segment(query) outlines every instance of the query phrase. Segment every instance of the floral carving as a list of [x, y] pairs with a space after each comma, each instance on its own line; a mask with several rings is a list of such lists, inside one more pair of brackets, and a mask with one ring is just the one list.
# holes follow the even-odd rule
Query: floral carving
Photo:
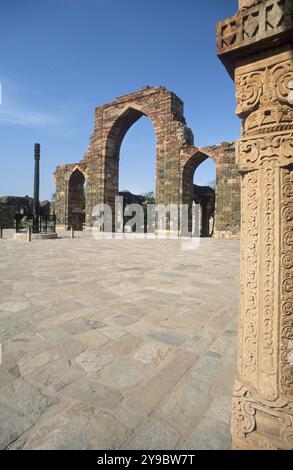
[[280, 103], [288, 104], [288, 96], [290, 88], [289, 83], [293, 78], [292, 60], [288, 61], [275, 65], [271, 70], [272, 82], [275, 86], [276, 97]]
[[261, 291], [262, 305], [259, 313], [263, 326], [260, 333], [259, 358], [259, 364], [260, 370], [258, 387], [264, 397], [269, 400], [275, 400], [278, 396], [278, 391], [276, 385], [276, 380], [277, 366], [276, 361], [277, 357], [275, 347], [277, 340], [275, 336], [275, 326], [278, 314], [275, 310], [275, 262], [275, 242], [274, 238], [275, 228], [275, 177], [273, 168], [267, 167], [262, 174], [263, 178], [264, 197], [262, 218], [263, 232], [262, 244], [263, 246], [263, 256], [260, 261], [263, 269], [263, 275], [259, 287]]
[[[292, 402], [282, 399], [280, 399], [272, 404], [267, 402], [261, 398], [253, 387], [251, 388], [236, 381], [233, 393], [232, 416], [232, 431], [234, 437], [246, 442], [246, 445], [266, 449], [277, 449], [281, 447], [287, 449], [292, 449], [293, 443], [293, 413]], [[258, 440], [260, 435], [262, 435], [262, 441]]]
[[235, 85], [236, 83], [236, 98], [238, 105], [236, 109], [236, 114], [241, 116], [250, 111], [256, 108], [259, 104], [261, 96], [263, 92], [262, 72], [252, 72], [244, 75], [236, 76]]
[[240, 337], [241, 342], [239, 346], [241, 368], [243, 377], [248, 378], [255, 372], [256, 368], [257, 319], [257, 250], [258, 236], [257, 213], [257, 198], [258, 176], [256, 171], [243, 176], [242, 187], [246, 189], [242, 193], [242, 212], [245, 214], [242, 219], [242, 230], [245, 235], [242, 247], [242, 257], [241, 288], [246, 294], [243, 298], [243, 303], [241, 311], [240, 326], [241, 330]]
[[293, 110], [289, 98], [290, 88], [293, 77], [293, 60], [283, 60], [276, 64], [265, 63], [256, 70], [246, 70], [237, 72], [235, 77], [237, 106], [235, 113], [244, 118], [243, 129], [245, 135], [251, 135], [259, 133], [264, 133], [288, 130], [293, 128]]
[[271, 165], [272, 167], [279, 166], [286, 166], [293, 162], [293, 133], [277, 135], [271, 135], [256, 139], [245, 139], [240, 141], [237, 151], [237, 156], [238, 164], [241, 170], [246, 170], [259, 168], [266, 165]]
[[281, 203], [282, 225], [282, 275], [282, 304], [281, 327], [281, 386], [284, 391], [293, 394], [293, 363], [288, 361], [289, 347], [289, 342], [293, 340], [293, 216], [292, 205], [293, 183], [293, 167], [282, 169], [281, 176], [282, 199]]

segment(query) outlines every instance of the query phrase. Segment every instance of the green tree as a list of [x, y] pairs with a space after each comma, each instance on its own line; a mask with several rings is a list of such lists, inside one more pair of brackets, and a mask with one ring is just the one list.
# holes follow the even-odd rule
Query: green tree
[[155, 204], [155, 195], [154, 191], [150, 191], [148, 192], [142, 194], [142, 195], [145, 199], [145, 201], [143, 205], [144, 215], [144, 220], [145, 232], [147, 229], [147, 205], [150, 204]]
[[50, 214], [55, 214], [56, 198], [56, 192], [55, 192], [51, 194], [50, 209]]
[[146, 203], [149, 204], [155, 204], [155, 196], [154, 191], [148, 191], [150, 192], [143, 193], [142, 196], [144, 196], [145, 200]]
[[216, 184], [216, 180], [214, 179], [208, 182], [208, 186], [215, 190]]

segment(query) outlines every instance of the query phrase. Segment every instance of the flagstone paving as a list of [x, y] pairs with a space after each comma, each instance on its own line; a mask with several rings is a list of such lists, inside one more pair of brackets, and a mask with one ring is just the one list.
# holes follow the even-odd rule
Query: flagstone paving
[[58, 240], [25, 242], [12, 240], [12, 232], [7, 230], [0, 242], [0, 339], [2, 347], [2, 362], [0, 366], [0, 449], [231, 449], [230, 428], [231, 397], [236, 358], [239, 277], [239, 241], [203, 239], [197, 250], [186, 250], [178, 240], [94, 240], [89, 233], [79, 234], [72, 240], [65, 234]]

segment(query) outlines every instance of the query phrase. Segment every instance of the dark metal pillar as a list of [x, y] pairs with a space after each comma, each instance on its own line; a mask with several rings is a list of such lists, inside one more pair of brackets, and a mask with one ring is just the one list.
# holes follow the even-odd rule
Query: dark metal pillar
[[39, 233], [39, 226], [40, 204], [39, 199], [40, 177], [40, 144], [36, 143], [34, 146], [34, 193], [33, 204], [34, 226], [34, 231], [35, 233]]

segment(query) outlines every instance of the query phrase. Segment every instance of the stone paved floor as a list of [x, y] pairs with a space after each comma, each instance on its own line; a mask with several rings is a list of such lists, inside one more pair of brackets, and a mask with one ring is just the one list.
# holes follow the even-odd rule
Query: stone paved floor
[[182, 251], [179, 241], [95, 241], [87, 234], [73, 240], [66, 238], [28, 243], [9, 239], [10, 233], [6, 231], [0, 243], [0, 339], [3, 351], [0, 369], [0, 447], [15, 449], [223, 449], [231, 447], [229, 427], [232, 383], [235, 366], [238, 307], [239, 261], [239, 241], [202, 240], [200, 248], [194, 251]]

